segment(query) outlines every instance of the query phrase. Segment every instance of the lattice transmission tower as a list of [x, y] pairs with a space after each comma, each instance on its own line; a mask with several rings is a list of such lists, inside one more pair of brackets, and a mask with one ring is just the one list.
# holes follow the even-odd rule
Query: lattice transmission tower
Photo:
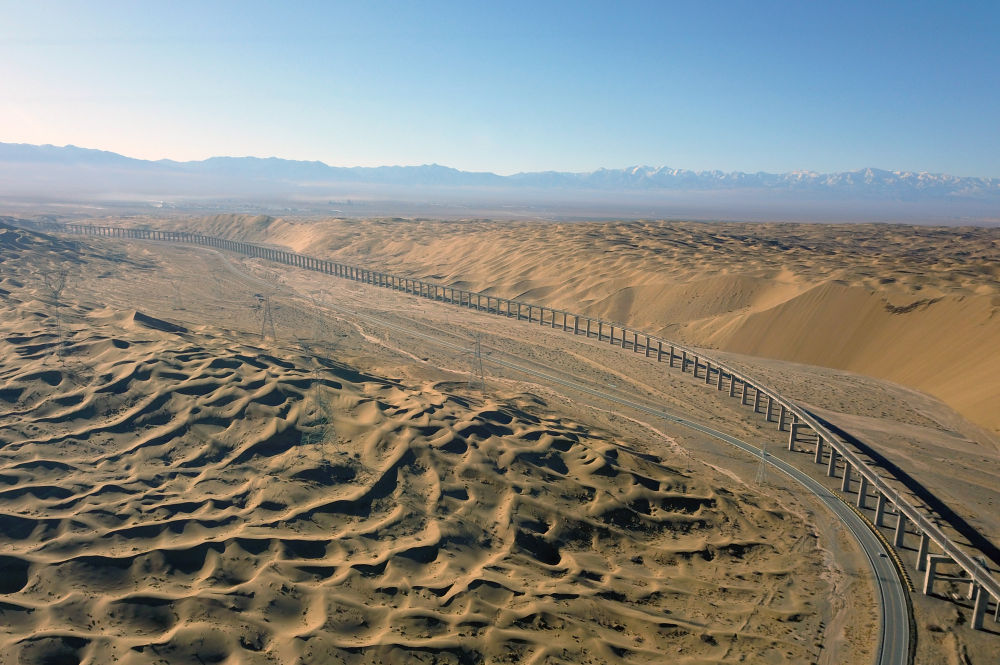
[[767, 480], [767, 469], [768, 463], [767, 459], [766, 442], [761, 445], [759, 452], [759, 459], [754, 482], [756, 486], [764, 485]]
[[469, 389], [478, 389], [485, 392], [486, 388], [484, 367], [482, 357], [481, 340], [481, 336], [477, 333], [474, 338], [474, 345], [470, 352], [472, 357], [472, 364], [469, 381]]
[[276, 332], [269, 295], [255, 294], [257, 301], [256, 309], [260, 312], [261, 320], [261, 340], [265, 340], [269, 331], [272, 340], [276, 340]]

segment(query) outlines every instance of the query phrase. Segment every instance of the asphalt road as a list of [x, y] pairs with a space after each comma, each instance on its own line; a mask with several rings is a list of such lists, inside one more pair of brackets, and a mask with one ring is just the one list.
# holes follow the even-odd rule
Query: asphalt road
[[[483, 353], [483, 362], [525, 374], [550, 385], [558, 386], [627, 407], [700, 432], [736, 447], [757, 458], [763, 457], [770, 467], [783, 473], [810, 491], [839, 518], [854, 535], [867, 556], [872, 569], [880, 611], [881, 621], [874, 662], [878, 665], [906, 665], [909, 661], [909, 636], [910, 624], [906, 590], [888, 551], [862, 518], [836, 494], [808, 475], [782, 460], [766, 454], [754, 445], [687, 418], [642, 401], [618, 389], [610, 390], [606, 387], [586, 384], [562, 374], [557, 370], [494, 351]], [[469, 346], [446, 340], [441, 332], [428, 333], [402, 326], [377, 316], [346, 307], [324, 304], [323, 308], [340, 315], [392, 330], [458, 352], [468, 352]], [[240, 270], [223, 255], [218, 253], [229, 269], [243, 278], [264, 283], [259, 279]]]

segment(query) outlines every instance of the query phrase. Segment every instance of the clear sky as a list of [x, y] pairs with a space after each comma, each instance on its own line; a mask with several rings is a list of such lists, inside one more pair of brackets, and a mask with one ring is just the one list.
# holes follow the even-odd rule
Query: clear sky
[[579, 171], [641, 164], [730, 171], [847, 170], [868, 167], [1000, 177], [1000, 2], [751, 1], [745, 2], [387, 2], [73, 2], [0, 0], [0, 141], [95, 147], [143, 158], [201, 159], [214, 155], [249, 155], [321, 160], [333, 165], [439, 164], [502, 173], [548, 169]]

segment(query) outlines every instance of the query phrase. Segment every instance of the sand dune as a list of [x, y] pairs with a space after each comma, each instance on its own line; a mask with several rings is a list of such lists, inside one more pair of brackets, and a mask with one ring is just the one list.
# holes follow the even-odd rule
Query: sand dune
[[897, 382], [933, 394], [972, 421], [1000, 433], [1000, 413], [993, 407], [1000, 398], [1000, 353], [1000, 229], [916, 227], [895, 225], [743, 224], [659, 222], [555, 224], [389, 220], [296, 220], [223, 215], [196, 222], [214, 234], [283, 244], [303, 252], [377, 266], [400, 273], [472, 289], [541, 302], [623, 322], [700, 346], [850, 370]]
[[44, 276], [66, 265], [83, 266], [98, 284], [103, 270], [155, 275], [149, 260], [0, 227], [0, 580], [0, 653], [12, 663], [262, 663], [491, 662], [640, 663], [730, 661], [797, 663], [816, 660], [826, 617], [817, 608], [835, 581], [810, 525], [735, 480], [662, 455], [642, 452], [632, 443], [556, 412], [531, 393], [472, 396], [458, 384], [434, 380], [412, 383], [365, 374], [342, 359], [295, 346], [262, 345], [248, 336], [205, 325], [176, 324], [144, 311], [104, 305], [97, 290], [55, 292]]

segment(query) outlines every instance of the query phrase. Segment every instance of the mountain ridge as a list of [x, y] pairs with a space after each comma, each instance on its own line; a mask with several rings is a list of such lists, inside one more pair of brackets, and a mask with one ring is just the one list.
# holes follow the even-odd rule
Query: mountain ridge
[[202, 160], [186, 161], [137, 159], [109, 151], [73, 146], [40, 145], [0, 142], [0, 163], [46, 164], [65, 166], [85, 166], [192, 175], [209, 175], [297, 183], [334, 182], [418, 186], [482, 187], [614, 191], [680, 191], [759, 190], [774, 192], [829, 194], [904, 200], [925, 198], [946, 199], [1000, 199], [1000, 178], [955, 175], [914, 171], [895, 171], [870, 167], [851, 171], [825, 173], [809, 170], [780, 173], [709, 170], [700, 171], [662, 166], [635, 165], [619, 169], [603, 168], [587, 172], [541, 171], [500, 175], [489, 172], [465, 171], [433, 163], [413, 166], [340, 167], [314, 161], [278, 158], [216, 156]]

